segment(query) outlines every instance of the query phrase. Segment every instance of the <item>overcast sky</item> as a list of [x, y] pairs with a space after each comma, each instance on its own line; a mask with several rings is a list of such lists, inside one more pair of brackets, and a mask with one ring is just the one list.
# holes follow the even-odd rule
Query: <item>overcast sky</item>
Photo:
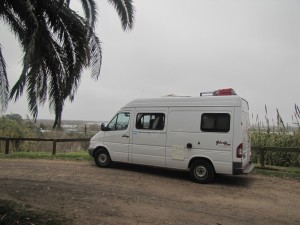
[[[276, 107], [281, 114], [285, 123], [292, 123], [291, 117], [294, 112], [294, 104], [300, 104], [300, 0], [294, 0], [151, 0], [135, 0], [136, 12], [134, 28], [131, 32], [123, 32], [119, 19], [115, 10], [106, 0], [98, 0], [99, 15], [96, 31], [102, 41], [103, 55], [103, 64], [99, 80], [95, 81], [89, 77], [89, 71], [85, 72], [73, 103], [67, 103], [64, 108], [63, 119], [93, 120], [99, 121], [108, 120], [114, 115], [116, 111], [128, 102], [136, 98], [159, 97], [170, 94], [198, 96], [201, 91], [208, 91], [231, 87], [241, 96], [249, 101], [251, 115], [259, 115], [260, 119], [264, 119], [265, 104], [267, 104], [269, 117], [276, 119]], [[17, 79], [20, 73], [22, 54], [14, 37], [0, 24], [0, 42], [3, 46], [3, 52], [6, 59], [9, 79], [11, 88]], [[25, 94], [16, 104], [10, 103], [6, 113], [17, 113], [23, 116], [29, 114]], [[40, 108], [38, 118], [54, 118], [54, 114], [49, 111], [48, 104]], [[78, 0], [72, 0], [76, 9]]]

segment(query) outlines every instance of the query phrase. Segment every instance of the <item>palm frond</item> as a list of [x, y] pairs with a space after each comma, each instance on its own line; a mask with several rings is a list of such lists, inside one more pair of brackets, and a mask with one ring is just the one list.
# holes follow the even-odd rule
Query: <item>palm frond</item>
[[96, 81], [99, 77], [101, 69], [102, 61], [102, 52], [101, 43], [98, 37], [92, 32], [91, 34], [92, 34], [90, 38], [91, 54], [91, 62], [92, 72], [91, 74], [92, 78], [96, 79]]
[[0, 112], [4, 112], [6, 109], [8, 104], [9, 94], [9, 86], [6, 69], [6, 65], [5, 60], [2, 53], [2, 47], [0, 43]]
[[114, 6], [121, 20], [122, 26], [124, 30], [131, 29], [132, 29], [134, 20], [134, 12], [133, 1], [131, 0], [108, 0], [108, 2]]
[[96, 4], [94, 0], [81, 0], [82, 7], [85, 15], [86, 21], [89, 27], [92, 27], [90, 28], [94, 29], [96, 21], [97, 13], [97, 9]]
[[47, 86], [48, 80], [49, 75], [47, 67], [44, 61], [43, 61], [40, 66], [40, 76], [37, 77], [36, 81], [37, 89], [39, 104], [43, 105], [46, 102], [47, 98], [47, 90], [48, 84]]
[[16, 102], [20, 96], [21, 97], [23, 93], [24, 88], [26, 83], [26, 79], [28, 68], [23, 68], [23, 70], [18, 80], [13, 87], [10, 92], [10, 96], [9, 99], [13, 99], [13, 97]]
[[38, 113], [38, 95], [37, 88], [36, 77], [40, 77], [40, 69], [38, 65], [32, 67], [27, 76], [27, 98], [29, 110], [34, 119], [35, 120], [36, 120]]
[[5, 10], [3, 10], [3, 12], [0, 16], [2, 16], [3, 21], [8, 24], [12, 32], [13, 32], [20, 42], [22, 44], [24, 39], [26, 30], [23, 23], [22, 22], [10, 8], [5, 8]]

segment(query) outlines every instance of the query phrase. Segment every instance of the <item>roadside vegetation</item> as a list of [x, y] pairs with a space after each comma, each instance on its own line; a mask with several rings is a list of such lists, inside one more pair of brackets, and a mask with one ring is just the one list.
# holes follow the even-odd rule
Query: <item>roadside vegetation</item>
[[[38, 120], [36, 123], [28, 118], [24, 120], [19, 114], [8, 114], [0, 117], [0, 137], [17, 138], [55, 138], [59, 139], [68, 138], [91, 138], [94, 134], [100, 130], [100, 124], [94, 123], [86, 123], [83, 121], [69, 121], [63, 122], [61, 130], [53, 130], [52, 125], [53, 121], [49, 120]], [[12, 141], [9, 148], [12, 153], [35, 152], [52, 152], [53, 146], [51, 142], [22, 141]], [[87, 149], [87, 143], [81, 142], [66, 142], [64, 143], [57, 143], [58, 152], [78, 152]], [[5, 141], [0, 141], [0, 153], [5, 151]]]
[[282, 178], [289, 179], [294, 179], [300, 181], [300, 168], [298, 167], [287, 167], [269, 166], [262, 167], [258, 164], [257, 163], [253, 172], [256, 174], [259, 174], [265, 176]]
[[[267, 106], [265, 106], [265, 119], [261, 121], [257, 115], [255, 122], [252, 116], [253, 124], [251, 130], [251, 145], [259, 147], [268, 147], [283, 148], [283, 151], [267, 151], [265, 155], [265, 164], [270, 166], [291, 167], [300, 167], [300, 151], [292, 152], [289, 151], [289, 148], [300, 148], [300, 112], [299, 108], [295, 103], [295, 111], [292, 117], [293, 125], [285, 124], [277, 108], [277, 117], [275, 122], [273, 119], [271, 124], [268, 114]], [[253, 151], [252, 159], [254, 163], [259, 163], [259, 155], [257, 151]]]

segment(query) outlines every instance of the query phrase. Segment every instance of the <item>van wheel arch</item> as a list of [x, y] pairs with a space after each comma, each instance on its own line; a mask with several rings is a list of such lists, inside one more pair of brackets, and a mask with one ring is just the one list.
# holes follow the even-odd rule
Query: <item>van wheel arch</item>
[[204, 183], [202, 184], [208, 183], [212, 181], [215, 175], [215, 171], [214, 167], [212, 163], [209, 159], [201, 157], [196, 157], [191, 160], [189, 164], [189, 169], [190, 175], [193, 181], [197, 183]]
[[99, 146], [100, 147], [96, 147], [93, 152], [93, 155], [92, 156], [94, 157], [98, 151], [107, 151], [107, 149], [105, 147]]
[[109, 153], [107, 149], [103, 147], [99, 147], [95, 149], [93, 154], [94, 160], [96, 165], [100, 167], [109, 167], [111, 165], [112, 161]]

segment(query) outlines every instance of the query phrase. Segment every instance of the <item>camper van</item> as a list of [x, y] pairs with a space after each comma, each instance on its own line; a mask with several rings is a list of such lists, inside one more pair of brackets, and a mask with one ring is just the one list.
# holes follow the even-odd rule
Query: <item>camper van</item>
[[101, 124], [101, 131], [90, 139], [89, 152], [98, 167], [108, 167], [114, 162], [122, 162], [189, 171], [193, 181], [200, 183], [210, 183], [216, 174], [249, 174], [254, 167], [251, 163], [251, 154], [249, 109], [248, 102], [234, 93], [234, 89], [221, 89], [213, 92], [203, 92], [197, 97], [184, 97], [168, 96], [159, 98], [137, 99], [130, 102], [122, 108], [117, 113], [107, 125]]

